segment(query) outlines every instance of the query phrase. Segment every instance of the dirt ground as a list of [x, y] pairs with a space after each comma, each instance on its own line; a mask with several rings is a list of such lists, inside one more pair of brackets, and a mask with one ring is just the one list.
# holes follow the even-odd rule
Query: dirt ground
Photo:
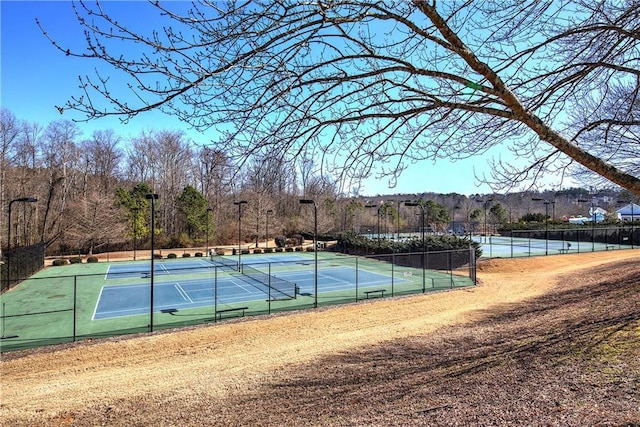
[[180, 330], [4, 354], [1, 363], [0, 423], [7, 426], [169, 425], [269, 425], [273, 426], [342, 425], [563, 425], [640, 426], [640, 251], [630, 250], [518, 259], [482, 260], [478, 273], [481, 284], [476, 288], [427, 295], [371, 300], [353, 304], [295, 313], [249, 318]]

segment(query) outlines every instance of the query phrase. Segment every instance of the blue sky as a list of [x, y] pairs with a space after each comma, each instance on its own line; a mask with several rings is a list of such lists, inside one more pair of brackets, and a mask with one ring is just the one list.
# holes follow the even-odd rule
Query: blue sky
[[[80, 95], [78, 75], [92, 74], [97, 62], [68, 57], [53, 47], [36, 25], [37, 17], [54, 39], [60, 40], [63, 45], [82, 43], [84, 37], [77, 22], [69, 1], [0, 1], [1, 27], [0, 89], [0, 104], [11, 111], [19, 119], [47, 126], [51, 121], [63, 119], [82, 119], [81, 114], [67, 110], [61, 115], [55, 106], [63, 106], [71, 95]], [[488, 157], [501, 155], [510, 157], [505, 150], [502, 154], [497, 147], [485, 156], [453, 163], [443, 160], [435, 162], [423, 161], [411, 166], [398, 180], [395, 188], [389, 189], [387, 180], [372, 178], [364, 182], [360, 194], [365, 195], [432, 192], [443, 193], [455, 192], [464, 194], [487, 193], [492, 192], [487, 185], [478, 186], [473, 174], [489, 174]], [[86, 137], [95, 130], [111, 128], [125, 139], [137, 135], [143, 130], [183, 130], [194, 142], [203, 143], [215, 139], [215, 135], [198, 133], [173, 117], [157, 112], [148, 112], [135, 118], [124, 126], [117, 118], [106, 118], [78, 124]], [[108, 7], [121, 9], [124, 16], [134, 19], [141, 19], [136, 12], [138, 6], [145, 6], [137, 1], [111, 1]], [[146, 21], [149, 26], [153, 21]]]

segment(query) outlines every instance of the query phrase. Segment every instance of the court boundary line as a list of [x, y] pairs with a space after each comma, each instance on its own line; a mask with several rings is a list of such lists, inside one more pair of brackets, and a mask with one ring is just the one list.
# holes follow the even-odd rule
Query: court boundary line
[[174, 286], [180, 295], [187, 301], [193, 304], [194, 303], [195, 303], [189, 296], [186, 290], [183, 288], [182, 287], [179, 282], [175, 282]]

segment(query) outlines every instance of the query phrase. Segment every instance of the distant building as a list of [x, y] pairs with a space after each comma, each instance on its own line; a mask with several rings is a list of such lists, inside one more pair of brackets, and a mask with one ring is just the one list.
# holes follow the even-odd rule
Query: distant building
[[631, 222], [636, 220], [640, 220], [640, 206], [633, 203], [631, 203], [621, 208], [616, 210], [616, 214], [618, 219], [622, 221], [626, 221]]
[[568, 221], [573, 224], [578, 224], [593, 223], [595, 219], [595, 223], [603, 222], [606, 218], [607, 211], [598, 207], [590, 208], [589, 211], [588, 216], [581, 217], [577, 217], [569, 218]]

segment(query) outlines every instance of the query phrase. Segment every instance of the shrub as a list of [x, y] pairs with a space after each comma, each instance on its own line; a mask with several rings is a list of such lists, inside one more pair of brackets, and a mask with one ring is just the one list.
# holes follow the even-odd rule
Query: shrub
[[98, 258], [94, 256], [91, 256], [87, 258], [86, 262], [89, 263], [97, 263], [99, 262]]
[[307, 252], [314, 252], [314, 247], [312, 246], [307, 246], [306, 249]]
[[264, 253], [273, 253], [273, 248], [265, 248], [264, 251]]
[[253, 252], [255, 254], [261, 254], [263, 252], [261, 248], [255, 248]]
[[68, 263], [67, 259], [54, 259], [52, 265], [55, 266], [60, 266], [67, 265]]
[[303, 236], [300, 234], [294, 234], [289, 237], [289, 241], [292, 246], [299, 246], [303, 244], [305, 240]]
[[178, 256], [174, 253], [170, 253], [167, 255], [167, 259], [176, 259], [177, 257]]
[[191, 256], [190, 253], [186, 253], [186, 252], [182, 254], [182, 257], [185, 258], [189, 258]]
[[283, 252], [283, 248], [281, 247], [277, 247], [276, 249], [275, 247], [275, 252], [281, 253]]
[[73, 257], [69, 259], [69, 263], [72, 264], [77, 264], [82, 263], [82, 258], [80, 257]]
[[245, 255], [250, 253], [250, 250], [248, 249], [242, 249], [241, 252], [241, 254]]
[[156, 253], [154, 253], [153, 258], [156, 259], [163, 259], [163, 258], [162, 254]]
[[282, 235], [279, 235], [274, 238], [275, 243], [278, 248], [282, 248], [286, 245], [286, 241], [287, 241], [286, 237]]
[[292, 247], [286, 247], [285, 250], [285, 252], [293, 252], [294, 250], [294, 248]]
[[296, 248], [295, 246], [295, 251], [298, 252], [303, 251], [303, 247], [299, 246], [297, 246]]
[[196, 257], [203, 257], [203, 253], [201, 252], [197, 252], [193, 255]]

